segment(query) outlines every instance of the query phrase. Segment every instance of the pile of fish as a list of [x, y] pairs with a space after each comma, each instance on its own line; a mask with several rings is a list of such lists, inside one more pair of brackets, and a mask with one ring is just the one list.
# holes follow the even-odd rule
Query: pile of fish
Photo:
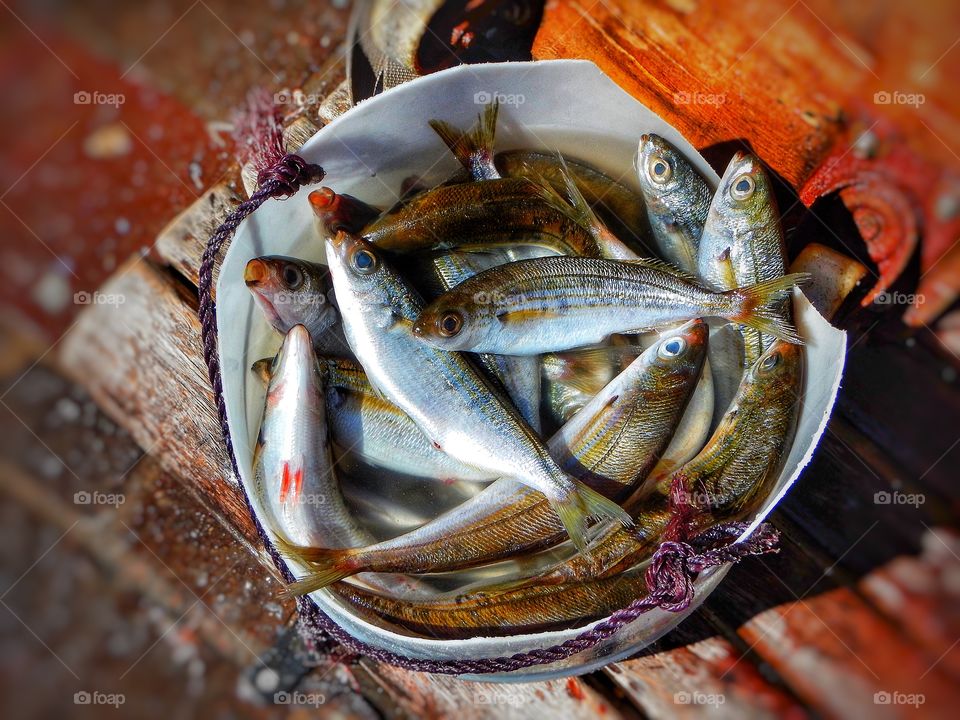
[[[309, 193], [327, 266], [276, 255], [249, 260], [244, 279], [269, 324], [285, 337], [278, 354], [253, 365], [268, 389], [254, 461], [255, 482], [278, 548], [308, 570], [285, 591], [292, 596], [327, 588], [357, 613], [391, 630], [437, 638], [509, 635], [583, 626], [644, 595], [644, 567], [661, 541], [676, 529], [675, 506], [679, 491], [691, 532], [750, 515], [768, 495], [793, 441], [803, 387], [803, 348], [792, 323], [791, 291], [805, 277], [787, 274], [783, 233], [769, 178], [756, 158], [740, 152], [731, 161], [716, 192], [678, 150], [658, 135], [643, 135], [636, 160], [640, 194], [595, 168], [559, 154], [521, 150], [494, 152], [498, 109], [494, 103], [466, 132], [439, 120], [430, 123], [464, 168], [435, 188], [411, 177], [394, 207], [383, 209], [326, 188]], [[368, 476], [389, 475], [413, 486], [464, 484], [463, 502], [422, 520], [408, 532], [378, 541], [341, 494], [350, 462]]]

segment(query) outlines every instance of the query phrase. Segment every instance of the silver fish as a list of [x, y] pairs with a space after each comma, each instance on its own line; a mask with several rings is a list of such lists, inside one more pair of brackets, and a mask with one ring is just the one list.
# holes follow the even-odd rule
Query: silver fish
[[372, 385], [409, 415], [438, 447], [464, 462], [506, 477], [514, 478], [544, 493], [577, 547], [585, 547], [585, 531], [588, 517], [615, 518], [628, 525], [629, 517], [613, 502], [575, 481], [557, 465], [537, 435], [461, 354], [437, 350], [417, 340], [410, 328], [423, 306], [422, 301], [404, 280], [388, 264], [379, 249], [362, 239], [342, 233], [327, 242], [327, 254], [349, 344], [366, 370]]
[[[759, 160], [751, 154], [738, 152], [729, 163], [711, 204], [701, 240], [698, 259], [698, 274], [711, 288], [728, 291], [734, 287], [762, 282], [783, 276], [786, 271], [786, 249], [778, 208], [770, 179]], [[774, 336], [745, 328], [745, 361], [748, 368], [772, 344]], [[768, 309], [790, 320], [790, 302], [784, 299], [770, 304]]]
[[[541, 398], [541, 382], [539, 358], [532, 356], [521, 356], [482, 354], [477, 356], [482, 366], [499, 381], [521, 415], [538, 434], [541, 430], [540, 406]], [[438, 254], [433, 260], [435, 273], [445, 292], [481, 271], [511, 261], [506, 253], [493, 250], [485, 253], [473, 253], [467, 252]]]
[[516, 262], [486, 270], [462, 283], [421, 310], [411, 329], [426, 344], [439, 349], [512, 354], [537, 354], [597, 344], [611, 334], [667, 326], [697, 317], [719, 317], [741, 323], [799, 344], [797, 333], [780, 313], [769, 310], [768, 304], [787, 292], [806, 276], [783, 276], [764, 283], [717, 293], [707, 290], [688, 277], [656, 260], [615, 261], [592, 258], [558, 256]]
[[318, 368], [310, 336], [304, 325], [296, 325], [287, 334], [271, 369], [271, 378], [267, 389], [264, 413], [254, 456], [254, 475], [259, 494], [274, 521], [272, 527], [279, 529], [288, 541], [296, 543], [333, 543], [342, 547], [364, 542], [369, 536], [353, 519], [341, 496], [334, 473], [328, 440], [324, 383]]
[[636, 162], [637, 173], [647, 209], [647, 216], [661, 257], [685, 272], [695, 275], [698, 270], [699, 248], [713, 193], [707, 182], [677, 149], [660, 136], [651, 133], [641, 136]]

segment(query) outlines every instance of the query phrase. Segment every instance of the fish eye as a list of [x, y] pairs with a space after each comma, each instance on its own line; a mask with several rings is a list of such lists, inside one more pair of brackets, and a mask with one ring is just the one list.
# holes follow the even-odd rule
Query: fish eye
[[354, 268], [361, 274], [369, 274], [375, 271], [377, 267], [377, 260], [373, 253], [366, 249], [360, 247], [354, 254], [352, 260]]
[[678, 338], [672, 338], [661, 344], [658, 354], [663, 358], [667, 359], [674, 358], [682, 354], [685, 350], [687, 345], [684, 339], [676, 337]]
[[453, 311], [449, 311], [441, 317], [437, 324], [439, 333], [444, 337], [452, 337], [459, 333], [463, 326], [463, 317], [457, 312]]
[[774, 369], [781, 361], [781, 356], [780, 352], [776, 352], [766, 357], [760, 362], [759, 371], [765, 373]]
[[282, 270], [282, 279], [285, 286], [290, 290], [297, 290], [303, 285], [305, 277], [302, 271], [295, 265], [291, 263], [286, 263]]
[[730, 190], [731, 197], [736, 200], [746, 200], [753, 194], [755, 187], [755, 180], [748, 174], [743, 174], [736, 178], [732, 184]]
[[659, 184], [664, 184], [670, 180], [672, 176], [672, 168], [669, 162], [665, 159], [658, 155], [652, 155], [647, 162], [648, 173], [652, 181]]

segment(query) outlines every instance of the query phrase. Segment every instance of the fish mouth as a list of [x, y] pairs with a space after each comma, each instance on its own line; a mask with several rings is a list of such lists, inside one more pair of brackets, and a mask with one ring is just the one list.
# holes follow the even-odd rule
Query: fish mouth
[[335, 191], [325, 186], [318, 190], [315, 190], [309, 193], [308, 198], [311, 206], [319, 216], [332, 208], [337, 198]]
[[348, 240], [352, 239], [348, 232], [342, 231], [338, 231], [334, 236], [329, 238], [328, 241], [333, 248], [338, 251], [342, 251], [347, 244]]
[[247, 264], [244, 271], [244, 282], [249, 287], [255, 287], [260, 285], [269, 275], [269, 270], [265, 262], [259, 259], [252, 259]]
[[428, 324], [423, 321], [415, 321], [411, 328], [412, 333], [416, 336], [420, 337], [424, 337], [426, 334], [426, 325]]

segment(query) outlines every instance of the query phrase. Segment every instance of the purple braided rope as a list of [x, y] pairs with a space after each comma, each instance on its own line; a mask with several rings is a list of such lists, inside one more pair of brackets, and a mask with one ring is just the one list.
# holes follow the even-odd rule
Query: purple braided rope
[[[728, 523], [707, 530], [691, 541], [666, 540], [657, 549], [645, 574], [649, 593], [612, 614], [603, 622], [556, 646], [503, 657], [453, 661], [441, 661], [412, 658], [369, 645], [352, 637], [324, 613], [309, 596], [297, 598], [297, 604], [302, 628], [307, 628], [306, 639], [319, 650], [332, 650], [337, 643], [352, 652], [410, 670], [453, 675], [507, 672], [560, 661], [592, 648], [655, 607], [674, 612], [686, 611], [694, 597], [692, 576], [708, 568], [738, 561], [747, 556], [776, 551], [778, 532], [765, 523], [752, 536], [743, 542], [731, 544], [746, 528], [742, 523]], [[217, 347], [218, 331], [212, 285], [214, 262], [223, 246], [230, 240], [240, 223], [269, 199], [288, 197], [296, 193], [300, 186], [321, 180], [325, 172], [320, 166], [308, 163], [298, 156], [289, 154], [258, 174], [258, 189], [229, 215], [208, 241], [200, 266], [198, 287], [200, 320], [204, 355], [224, 442], [235, 477], [240, 477], [227, 419]], [[257, 518], [245, 489], [241, 486], [248, 511], [263, 544], [281, 575], [288, 583], [295, 580]]]

